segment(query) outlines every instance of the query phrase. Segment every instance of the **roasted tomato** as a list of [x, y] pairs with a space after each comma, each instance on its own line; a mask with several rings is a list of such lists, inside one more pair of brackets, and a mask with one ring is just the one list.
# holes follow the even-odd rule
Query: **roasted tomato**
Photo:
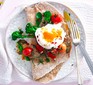
[[56, 24], [61, 22], [62, 20], [63, 22], [63, 18], [61, 14], [53, 14], [51, 17], [51, 19], [52, 23]]
[[37, 51], [41, 53], [43, 53], [44, 49], [45, 48], [41, 47], [38, 43], [36, 46]]
[[66, 52], [66, 44], [62, 43], [62, 44], [58, 46], [58, 51], [64, 53], [62, 52]]
[[50, 52], [47, 53], [48, 57], [49, 57], [54, 60], [56, 57], [55, 55]]
[[31, 47], [27, 47], [23, 49], [23, 52], [22, 52], [24, 56], [30, 56], [33, 50]]

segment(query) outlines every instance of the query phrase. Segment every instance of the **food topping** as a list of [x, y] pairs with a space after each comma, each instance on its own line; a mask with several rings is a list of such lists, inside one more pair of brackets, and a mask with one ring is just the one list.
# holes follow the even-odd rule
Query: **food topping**
[[59, 45], [58, 48], [59, 52], [63, 52], [61, 53], [66, 52], [66, 44], [63, 43]]
[[31, 23], [27, 23], [26, 28], [26, 33], [29, 34], [30, 34], [34, 35], [36, 30], [36, 27], [34, 25], [33, 27]]
[[52, 29], [52, 31], [50, 32], [47, 31], [43, 32], [44, 39], [49, 42], [51, 42], [55, 39], [53, 38], [57, 38], [61, 36], [62, 32], [62, 30], [60, 29], [58, 30]]
[[30, 56], [33, 50], [31, 47], [26, 47], [27, 48], [24, 48], [22, 53], [24, 54], [22, 55], [29, 56]]
[[39, 28], [39, 26], [42, 21], [42, 15], [39, 11], [36, 15], [36, 26], [38, 26]]
[[52, 15], [50, 11], [46, 11], [45, 13], [44, 11], [44, 21], [49, 23], [51, 20], [51, 15]]
[[16, 31], [12, 33], [12, 40], [17, 40], [19, 37], [20, 39], [27, 38], [33, 38], [35, 36], [31, 35], [25, 35], [22, 30], [19, 29], [19, 31]]
[[27, 56], [25, 57], [26, 61], [30, 61], [30, 58]]
[[[12, 34], [12, 40], [18, 40], [17, 43], [17, 53], [21, 55], [22, 55], [22, 60], [24, 60], [28, 61], [32, 60], [32, 63], [34, 59], [37, 59], [40, 65], [41, 62], [43, 64], [46, 60], [47, 64], [49, 62], [51, 62], [51, 60], [56, 60], [58, 54], [59, 55], [61, 53], [69, 53], [71, 49], [71, 42], [67, 36], [69, 36], [67, 32], [69, 31], [68, 28], [67, 24], [63, 24], [63, 28], [62, 29], [62, 24], [61, 22], [65, 23], [63, 19], [62, 15], [58, 14], [53, 14], [49, 11], [48, 10], [43, 13], [39, 12], [36, 13], [36, 24], [34, 25], [30, 24], [32, 23], [27, 23], [25, 28], [25, 32], [20, 29], [18, 31], [14, 31]], [[30, 43], [29, 43], [25, 40], [24, 39], [27, 38], [33, 38], [35, 39], [35, 43], [34, 44]], [[69, 18], [67, 13], [65, 11], [64, 13], [65, 18], [67, 21], [68, 19]], [[38, 53], [38, 54], [36, 57], [35, 54]], [[43, 22], [43, 26], [42, 24]], [[65, 28], [65, 32], [64, 30]]]
[[53, 14], [51, 17], [51, 19], [52, 23], [57, 24], [63, 21], [63, 19], [62, 15], [58, 14]]
[[48, 25], [41, 27], [43, 28], [38, 28], [35, 33], [36, 39], [39, 45], [40, 45], [44, 48], [46, 49], [50, 49], [54, 47], [54, 48], [58, 48], [58, 47], [64, 40], [66, 34], [62, 27], [61, 28], [61, 23], [57, 24], [46, 24]]
[[47, 53], [48, 57], [49, 57], [54, 60], [56, 57], [55, 55], [50, 52]]
[[44, 49], [45, 48], [41, 47], [38, 43], [36, 46], [37, 51], [41, 53], [43, 53]]

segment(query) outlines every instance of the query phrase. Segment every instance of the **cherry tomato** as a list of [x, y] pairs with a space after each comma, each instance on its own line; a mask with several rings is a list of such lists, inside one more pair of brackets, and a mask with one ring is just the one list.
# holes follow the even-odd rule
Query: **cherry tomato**
[[36, 47], [37, 51], [41, 53], [43, 53], [44, 49], [44, 48], [37, 44]]
[[30, 47], [27, 47], [23, 49], [23, 55], [26, 56], [30, 56], [32, 51], [34, 50]]
[[50, 52], [47, 53], [48, 57], [49, 57], [54, 60], [56, 57], [55, 55], [54, 55]]
[[64, 20], [63, 19], [63, 18], [61, 14], [53, 14], [51, 17], [51, 21], [56, 24]]
[[63, 52], [61, 53], [66, 52], [66, 44], [62, 43], [62, 44], [58, 46], [58, 48], [59, 52]]

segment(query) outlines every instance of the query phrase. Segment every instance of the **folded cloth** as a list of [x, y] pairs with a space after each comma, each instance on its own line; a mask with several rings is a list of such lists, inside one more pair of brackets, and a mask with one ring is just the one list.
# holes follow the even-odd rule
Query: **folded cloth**
[[12, 70], [12, 66], [9, 61], [6, 53], [3, 41], [4, 40], [2, 36], [4, 32], [3, 31], [2, 29], [2, 34], [0, 29], [0, 83], [3, 84], [1, 83], [6, 83], [11, 82], [11, 78]]
[[[20, 81], [24, 82], [29, 81], [31, 80], [25, 76], [18, 71], [12, 64], [8, 56], [7, 55], [5, 47], [5, 34], [6, 28], [0, 28], [0, 84], [7, 84], [13, 81]], [[82, 3], [76, 2], [72, 1], [74, 2], [69, 2], [65, 0], [66, 1], [61, 2], [64, 4], [69, 7], [77, 14], [81, 21], [84, 27], [86, 35], [86, 48], [92, 60], [93, 60], [93, 43], [92, 45], [93, 41], [93, 36], [92, 32], [93, 34], [93, 28], [92, 30], [93, 24], [93, 7], [89, 5]], [[0, 22], [1, 20], [0, 25], [1, 23], [3, 24], [5, 22], [5, 18], [7, 20], [9, 15], [11, 15], [13, 8], [23, 4], [30, 3], [30, 0], [29, 1], [27, 0], [21, 1], [23, 0], [17, 0], [19, 1], [13, 0], [7, 0], [2, 8], [2, 14], [0, 10]], [[83, 58], [80, 68], [81, 68], [81, 72], [82, 78], [83, 80], [87, 80], [91, 78], [92, 76], [90, 71], [84, 59]], [[62, 82], [70, 82], [77, 81], [77, 74], [75, 69], [73, 72], [61, 81]], [[12, 5], [12, 2], [16, 4], [14, 5], [13, 3]], [[7, 7], [8, 5], [8, 9], [6, 9]], [[10, 1], [11, 3], [9, 3]], [[4, 26], [0, 26], [2, 27]]]

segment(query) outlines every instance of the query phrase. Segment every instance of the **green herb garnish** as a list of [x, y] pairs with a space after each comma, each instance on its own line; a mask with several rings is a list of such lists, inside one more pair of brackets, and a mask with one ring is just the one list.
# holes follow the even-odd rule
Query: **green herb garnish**
[[31, 34], [34, 35], [37, 27], [33, 26], [32, 25], [31, 23], [27, 23], [26, 28], [25, 29], [27, 34]]
[[39, 65], [40, 63], [43, 64], [44, 60], [41, 58], [39, 58]]
[[50, 60], [47, 56], [46, 61], [46, 62], [50, 62]]
[[23, 35], [19, 38], [34, 38], [36, 36], [34, 35]]
[[45, 11], [44, 14], [44, 21], [45, 21], [49, 23], [51, 19], [51, 17], [52, 15], [50, 11]]
[[36, 12], [36, 26], [39, 27], [39, 26], [42, 21], [42, 15], [39, 11], [37, 14]]
[[30, 58], [27, 56], [25, 57], [26, 61], [30, 61]]
[[22, 37], [22, 33], [21, 35], [20, 31], [16, 31], [12, 33], [12, 40], [16, 40], [18, 38]]
[[23, 35], [23, 32], [20, 28], [19, 31], [16, 31], [12, 33], [12, 40], [17, 40], [19, 38], [31, 38], [36, 37], [32, 34], [33, 35]]
[[22, 54], [23, 48], [23, 47], [21, 43], [17, 43], [17, 46], [20, 54]]
[[23, 32], [20, 28], [19, 31], [21, 35]]

